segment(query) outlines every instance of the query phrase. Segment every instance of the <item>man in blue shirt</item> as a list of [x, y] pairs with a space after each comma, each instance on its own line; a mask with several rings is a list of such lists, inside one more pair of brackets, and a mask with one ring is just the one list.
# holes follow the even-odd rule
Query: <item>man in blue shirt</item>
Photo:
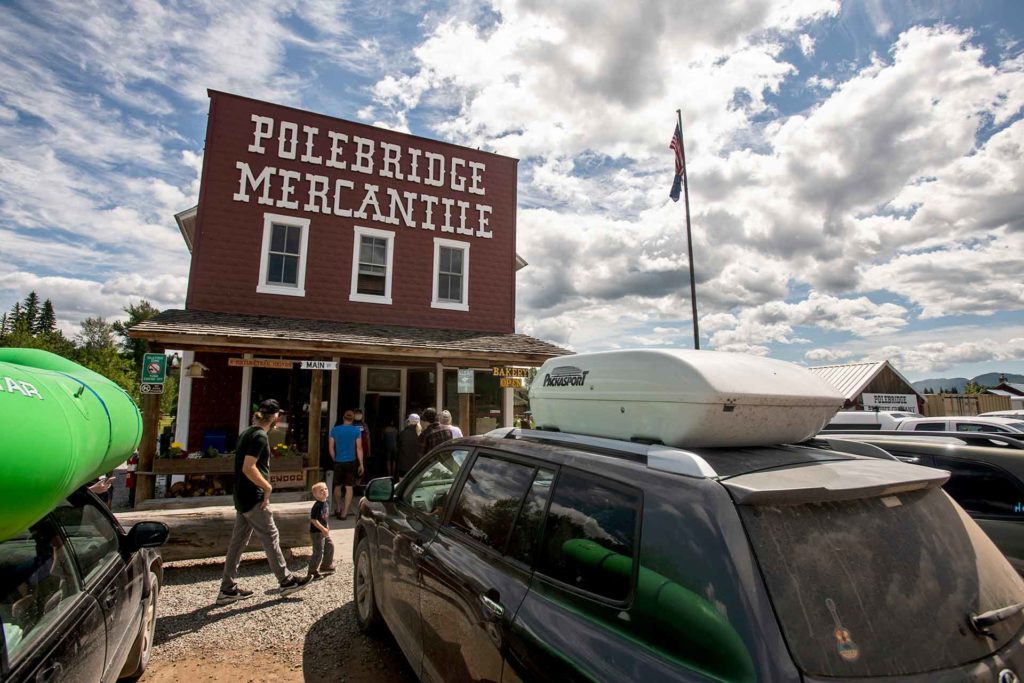
[[[364, 469], [363, 460], [364, 456], [361, 443], [362, 429], [358, 426], [353, 424], [354, 412], [348, 409], [343, 416], [343, 423], [335, 426], [330, 432], [329, 450], [334, 462], [333, 471], [334, 490], [333, 495], [335, 515], [338, 519], [346, 519], [351, 505], [356, 478], [363, 475]], [[340, 493], [341, 486], [345, 486], [344, 508], [341, 507]]]

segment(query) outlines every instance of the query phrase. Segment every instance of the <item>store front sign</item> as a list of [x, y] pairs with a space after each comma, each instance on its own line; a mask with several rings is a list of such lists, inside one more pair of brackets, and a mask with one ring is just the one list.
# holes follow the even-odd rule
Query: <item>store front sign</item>
[[272, 470], [268, 478], [271, 485], [276, 489], [286, 489], [305, 488], [305, 470], [275, 472]]
[[316, 360], [303, 360], [301, 363], [301, 369], [306, 370], [337, 370], [337, 362]]
[[457, 392], [460, 394], [471, 394], [475, 393], [474, 384], [474, 371], [471, 369], [459, 369], [457, 377]]
[[880, 410], [899, 410], [916, 413], [918, 412], [918, 405], [916, 395], [910, 394], [895, 394], [865, 393], [861, 395], [864, 408], [876, 408]]
[[229, 358], [228, 363], [229, 367], [249, 367], [260, 368], [283, 369], [290, 369], [294, 367], [294, 361], [290, 360], [274, 359], [256, 359], [234, 358]]
[[500, 386], [503, 388], [520, 388], [524, 387], [524, 379], [517, 377], [502, 377], [500, 381]]

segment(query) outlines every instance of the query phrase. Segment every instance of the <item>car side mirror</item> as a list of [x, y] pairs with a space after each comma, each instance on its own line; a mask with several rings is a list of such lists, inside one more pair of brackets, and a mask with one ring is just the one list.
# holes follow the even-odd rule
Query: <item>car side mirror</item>
[[372, 502], [388, 502], [393, 499], [395, 486], [393, 480], [388, 477], [381, 477], [370, 481], [366, 488], [365, 495], [366, 499]]
[[158, 547], [164, 544], [169, 535], [169, 530], [166, 524], [158, 522], [151, 522], [143, 521], [135, 524], [128, 532], [126, 536], [126, 551], [132, 552], [145, 547]]

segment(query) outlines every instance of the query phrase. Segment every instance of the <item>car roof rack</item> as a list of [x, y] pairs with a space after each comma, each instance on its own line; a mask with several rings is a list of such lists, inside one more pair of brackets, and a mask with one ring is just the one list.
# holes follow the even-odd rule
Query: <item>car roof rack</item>
[[1024, 450], [1024, 434], [1017, 435], [1003, 433], [981, 432], [957, 432], [893, 430], [858, 430], [844, 429], [842, 430], [826, 430], [819, 433], [815, 438], [849, 438], [856, 439], [880, 436], [887, 440], [893, 440], [897, 438], [935, 443], [947, 442], [951, 440], [958, 440], [967, 445], [1003, 448], [1014, 450]]
[[645, 464], [649, 468], [696, 478], [714, 478], [719, 475], [705, 459], [693, 452], [665, 446], [661, 444], [649, 444], [545, 430], [528, 430], [516, 428], [499, 428], [486, 433], [484, 436], [503, 439], [519, 439], [552, 444], [567, 445], [616, 457], [622, 457]]

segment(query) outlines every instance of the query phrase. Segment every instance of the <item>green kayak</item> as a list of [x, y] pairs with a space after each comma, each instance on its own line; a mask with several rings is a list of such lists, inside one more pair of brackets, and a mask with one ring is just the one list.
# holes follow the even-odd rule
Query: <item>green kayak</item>
[[141, 440], [142, 422], [137, 406], [126, 392], [110, 380], [73, 362], [51, 353], [34, 349], [0, 348], [0, 540], [4, 540], [21, 532], [39, 520], [72, 491], [128, 459]]

